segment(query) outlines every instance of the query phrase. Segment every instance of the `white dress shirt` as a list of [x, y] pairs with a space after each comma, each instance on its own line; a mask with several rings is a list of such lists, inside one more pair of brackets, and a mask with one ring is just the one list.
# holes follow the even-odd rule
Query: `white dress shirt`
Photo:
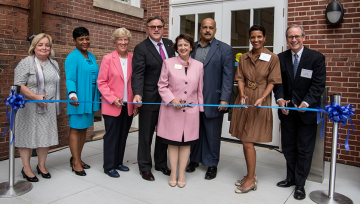
[[[292, 62], [294, 65], [295, 57], [294, 55], [297, 54], [298, 56], [298, 61], [300, 62], [301, 57], [304, 49], [304, 47], [302, 47], [302, 49], [298, 52], [296, 53], [291, 50], [292, 56]], [[304, 103], [305, 103], [308, 108], [309, 106], [309, 104], [307, 102], [303, 101], [301, 102]], [[285, 100], [282, 98], [280, 98], [276, 101], [278, 102], [280, 100]]]
[[292, 61], [294, 65], [295, 57], [294, 55], [297, 54], [298, 56], [298, 61], [300, 62], [301, 57], [304, 49], [304, 47], [297, 53], [296, 53], [291, 50], [292, 56]]
[[123, 102], [127, 102], [127, 58], [123, 58], [119, 57], [121, 64], [122, 69], [124, 78], [124, 87]]

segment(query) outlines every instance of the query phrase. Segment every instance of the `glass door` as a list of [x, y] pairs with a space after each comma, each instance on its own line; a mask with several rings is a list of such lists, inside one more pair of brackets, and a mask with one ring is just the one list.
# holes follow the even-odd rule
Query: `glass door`
[[[284, 36], [285, 28], [284, 30], [285, 23], [284, 16], [284, 1], [252, 0], [254, 1], [228, 2], [223, 2], [223, 27], [222, 40], [232, 46], [235, 58], [252, 49], [248, 33], [251, 26], [255, 24], [260, 24], [264, 26], [266, 31], [266, 38], [265, 47], [276, 54], [282, 52], [285, 40]], [[277, 109], [273, 109], [273, 141], [270, 143], [266, 143], [266, 145], [279, 146], [280, 144], [279, 122], [278, 118]], [[232, 111], [230, 110], [226, 117], [224, 117], [222, 137], [234, 139], [229, 133], [230, 120]], [[238, 89], [237, 82], [234, 82], [233, 91], [231, 99], [231, 104], [234, 104], [236, 98], [239, 92]], [[274, 98], [272, 95], [272, 105], [277, 105]], [[237, 63], [235, 63], [234, 70], [236, 70]]]
[[177, 36], [181, 33], [185, 33], [189, 34], [194, 37], [194, 41], [199, 40], [201, 36], [199, 33], [199, 29], [201, 25], [202, 20], [206, 18], [213, 18], [217, 23], [217, 32], [215, 36], [217, 39], [221, 39], [222, 16], [222, 12], [221, 7], [222, 3], [210, 3], [212, 4], [206, 3], [207, 4], [202, 3], [202, 4], [182, 6], [173, 6], [170, 8], [171, 14], [171, 18], [169, 27], [170, 31], [170, 39], [175, 40]]

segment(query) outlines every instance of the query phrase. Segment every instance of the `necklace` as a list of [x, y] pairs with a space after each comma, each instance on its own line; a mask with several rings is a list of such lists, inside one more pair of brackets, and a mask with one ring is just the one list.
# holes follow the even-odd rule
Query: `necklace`
[[128, 59], [120, 58], [122, 60], [120, 60], [122, 64], [122, 66], [125, 66], [125, 64], [127, 60]]

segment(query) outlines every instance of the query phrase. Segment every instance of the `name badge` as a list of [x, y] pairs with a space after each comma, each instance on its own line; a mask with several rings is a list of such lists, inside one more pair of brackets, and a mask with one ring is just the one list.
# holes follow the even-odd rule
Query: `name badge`
[[304, 69], [304, 67], [301, 72], [301, 77], [307, 78], [311, 79], [312, 77], [313, 70]]
[[180, 64], [175, 64], [174, 68], [177, 69], [182, 69], [182, 65]]
[[259, 58], [260, 60], [264, 61], [269, 62], [271, 58], [271, 55], [270, 54], [262, 53], [261, 54]]

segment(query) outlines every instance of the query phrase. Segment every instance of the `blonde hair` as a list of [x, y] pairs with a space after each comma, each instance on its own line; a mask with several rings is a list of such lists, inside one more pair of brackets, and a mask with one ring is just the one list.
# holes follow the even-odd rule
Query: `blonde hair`
[[116, 42], [118, 38], [125, 37], [126, 35], [126, 38], [127, 36], [129, 43], [132, 37], [131, 32], [125, 28], [119, 28], [115, 30], [111, 37], [111, 39], [114, 43]]
[[41, 34], [36, 35], [32, 41], [32, 42], [28, 51], [29, 55], [32, 56], [36, 53], [34, 51], [36, 46], [40, 40], [46, 37], [47, 38], [48, 38], [50, 46], [50, 57], [56, 56], [55, 55], [55, 53], [53, 49], [52, 39], [50, 35], [43, 33], [39, 33]]

